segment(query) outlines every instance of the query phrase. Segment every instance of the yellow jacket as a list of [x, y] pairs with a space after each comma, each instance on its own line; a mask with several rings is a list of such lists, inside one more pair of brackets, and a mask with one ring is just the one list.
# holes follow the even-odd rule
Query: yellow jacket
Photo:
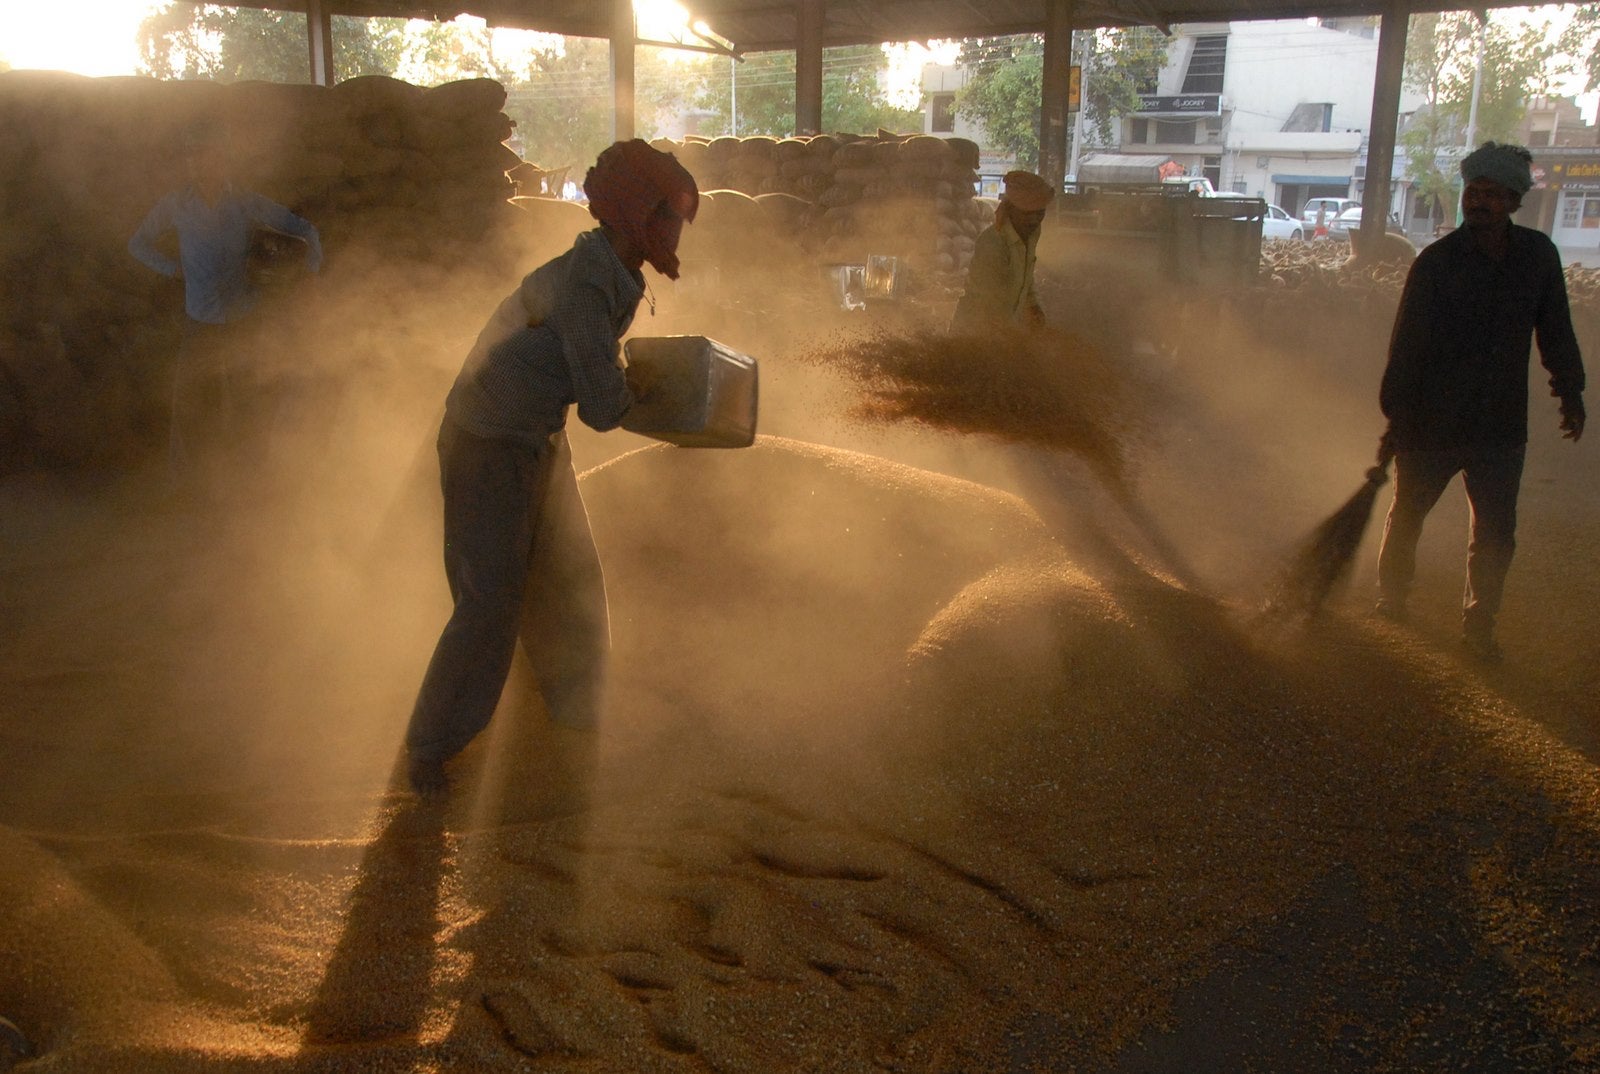
[[960, 330], [996, 323], [1025, 325], [1040, 307], [1033, 282], [1039, 233], [1037, 229], [1025, 240], [1007, 220], [986, 228], [978, 237], [968, 272], [965, 290], [956, 307], [953, 325]]

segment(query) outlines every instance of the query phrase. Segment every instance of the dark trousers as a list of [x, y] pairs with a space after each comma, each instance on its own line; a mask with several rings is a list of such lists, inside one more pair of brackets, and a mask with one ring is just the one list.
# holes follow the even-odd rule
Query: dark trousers
[[1380, 588], [1386, 601], [1402, 606], [1415, 574], [1417, 546], [1425, 519], [1457, 472], [1462, 473], [1471, 513], [1463, 625], [1468, 633], [1489, 635], [1501, 605], [1505, 581], [1515, 550], [1516, 508], [1526, 449], [1518, 447], [1512, 449], [1402, 452], [1397, 456], [1394, 497], [1384, 532], [1378, 567]]
[[519, 635], [552, 719], [571, 726], [594, 725], [610, 643], [603, 575], [563, 432], [553, 435], [543, 447], [470, 435], [445, 419], [438, 442], [445, 507], [445, 569], [455, 607], [429, 663], [407, 731], [407, 747], [413, 755], [445, 760], [455, 755], [488, 725], [502, 693]]
[[238, 432], [235, 363], [239, 361], [245, 330], [238, 324], [215, 324], [186, 320], [173, 369], [169, 440], [169, 471], [175, 484], [215, 476], [235, 449]]

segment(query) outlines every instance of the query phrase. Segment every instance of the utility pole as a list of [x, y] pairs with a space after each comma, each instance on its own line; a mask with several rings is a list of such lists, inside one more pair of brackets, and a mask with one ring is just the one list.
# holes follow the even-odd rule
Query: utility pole
[[[1488, 17], [1486, 9], [1472, 12], [1479, 22], [1479, 32], [1474, 75], [1465, 140], [1464, 152], [1470, 154], [1475, 147], [1477, 119], [1486, 49]], [[1458, 195], [1456, 199], [1456, 225], [1460, 225], [1464, 219], [1461, 208], [1461, 193], [1464, 189], [1464, 180], [1457, 180]]]
[[1087, 104], [1091, 62], [1095, 40], [1095, 30], [1091, 28], [1082, 32], [1082, 44], [1079, 51], [1079, 66], [1080, 70], [1078, 107], [1074, 119], [1070, 152], [1066, 170], [1068, 175], [1075, 176], [1078, 169], [1082, 146], [1085, 113]]

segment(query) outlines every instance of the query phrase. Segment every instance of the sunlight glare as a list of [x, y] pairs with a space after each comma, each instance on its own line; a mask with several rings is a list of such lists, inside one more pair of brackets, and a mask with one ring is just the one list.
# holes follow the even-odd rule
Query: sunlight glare
[[691, 22], [690, 12], [682, 5], [674, 0], [633, 0], [633, 5], [638, 36], [645, 39], [683, 42]]

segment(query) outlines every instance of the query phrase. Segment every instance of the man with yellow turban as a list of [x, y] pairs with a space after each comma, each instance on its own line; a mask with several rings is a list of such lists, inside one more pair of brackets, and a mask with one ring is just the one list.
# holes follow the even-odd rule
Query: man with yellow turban
[[674, 157], [636, 138], [605, 149], [584, 178], [591, 211], [601, 226], [578, 236], [572, 248], [529, 274], [501, 304], [476, 341], [447, 398], [438, 444], [445, 511], [445, 566], [455, 608], [429, 663], [406, 734], [410, 781], [419, 795], [432, 798], [446, 790], [444, 765], [486, 727], [500, 698], [519, 636], [552, 719], [573, 727], [594, 725], [610, 639], [602, 570], [579, 493], [564, 432], [568, 407], [575, 404], [579, 419], [599, 432], [617, 428], [635, 399], [618, 361], [619, 345], [646, 291], [643, 264], [675, 280], [680, 230], [697, 214], [696, 182]]
[[1470, 657], [1487, 663], [1501, 658], [1493, 631], [1515, 545], [1516, 508], [1528, 434], [1530, 340], [1536, 339], [1552, 393], [1560, 402], [1560, 428], [1565, 438], [1576, 441], [1583, 434], [1585, 373], [1572, 325], [1560, 256], [1549, 236], [1510, 221], [1532, 183], [1530, 152], [1522, 147], [1488, 142], [1461, 161], [1463, 226], [1424, 249], [1412, 265], [1401, 297], [1380, 392], [1380, 406], [1389, 423], [1380, 450], [1380, 463], [1396, 462], [1395, 490], [1379, 556], [1380, 615], [1402, 621], [1423, 522], [1457, 472], [1462, 473], [1472, 516], [1461, 639]]
[[965, 290], [956, 307], [953, 325], [956, 330], [972, 330], [988, 325], [1019, 325], [1031, 327], [1043, 324], [1044, 316], [1034, 286], [1034, 272], [1039, 231], [1055, 192], [1042, 177], [1027, 171], [1010, 171], [1004, 177], [1004, 188], [993, 224], [979, 234], [968, 271]]

